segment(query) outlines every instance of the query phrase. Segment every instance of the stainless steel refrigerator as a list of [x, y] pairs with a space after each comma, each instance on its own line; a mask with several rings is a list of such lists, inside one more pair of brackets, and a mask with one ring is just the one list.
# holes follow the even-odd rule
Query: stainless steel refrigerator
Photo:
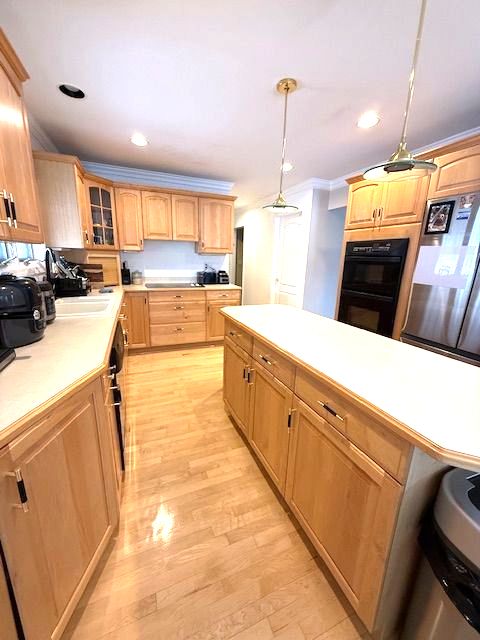
[[480, 366], [480, 212], [480, 192], [428, 201], [425, 214], [416, 265], [413, 277], [410, 302], [406, 322], [400, 340]]

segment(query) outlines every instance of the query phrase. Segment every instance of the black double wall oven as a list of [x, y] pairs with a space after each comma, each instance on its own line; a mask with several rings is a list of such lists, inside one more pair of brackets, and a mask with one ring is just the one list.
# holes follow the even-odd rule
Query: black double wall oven
[[339, 305], [338, 320], [345, 323], [388, 337], [392, 336], [402, 276], [409, 243], [408, 237], [403, 239], [357, 241], [347, 242]]

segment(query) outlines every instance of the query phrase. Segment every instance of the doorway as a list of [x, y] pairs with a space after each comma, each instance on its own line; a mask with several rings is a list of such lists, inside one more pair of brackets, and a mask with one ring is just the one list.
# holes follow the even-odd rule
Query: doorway
[[274, 258], [273, 303], [301, 307], [303, 303], [303, 288], [302, 283], [304, 279], [305, 265], [305, 255], [303, 221], [301, 213], [293, 215], [278, 217], [276, 223]]

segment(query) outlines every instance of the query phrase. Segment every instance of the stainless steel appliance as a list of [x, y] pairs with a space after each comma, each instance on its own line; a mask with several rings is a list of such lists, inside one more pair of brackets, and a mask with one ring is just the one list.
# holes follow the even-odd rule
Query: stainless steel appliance
[[217, 276], [217, 282], [220, 284], [229, 284], [229, 276], [227, 272], [223, 270], [219, 270]]
[[45, 307], [46, 319], [47, 324], [52, 323], [55, 319], [56, 315], [55, 298], [52, 285], [48, 282], [38, 282], [38, 285], [41, 291], [41, 292]]
[[339, 305], [338, 320], [345, 323], [386, 336], [391, 337], [393, 330], [402, 275], [409, 242], [408, 238], [389, 239], [347, 242]]
[[424, 552], [401, 640], [480, 640], [480, 474], [455, 468], [444, 476], [434, 509], [433, 517], [425, 523], [420, 538], [421, 546]]
[[14, 348], [26, 345], [39, 340], [43, 337], [46, 325], [46, 319], [45, 306], [39, 286], [33, 278], [21, 277], [10, 275], [0, 275], [0, 346]]
[[125, 425], [126, 421], [125, 408], [125, 404], [122, 397], [121, 381], [123, 377], [120, 375], [122, 371], [125, 352], [126, 340], [121, 324], [117, 323], [111, 350], [109, 364], [110, 377], [114, 403], [117, 427], [118, 440], [122, 470], [125, 470], [124, 447], [125, 449]]
[[480, 233], [480, 193], [472, 193], [447, 198], [430, 200], [427, 204], [423, 235], [420, 240], [419, 252], [413, 277], [409, 308], [401, 339], [406, 342], [469, 362], [480, 365], [480, 280], [479, 257]]

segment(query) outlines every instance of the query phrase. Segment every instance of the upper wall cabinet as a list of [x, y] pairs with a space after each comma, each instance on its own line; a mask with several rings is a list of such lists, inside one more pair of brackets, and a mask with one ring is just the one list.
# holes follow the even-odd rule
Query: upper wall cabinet
[[207, 198], [199, 197], [199, 213], [200, 235], [197, 245], [197, 251], [201, 254], [217, 253], [219, 254], [232, 253], [233, 249], [233, 202], [214, 198]]
[[118, 244], [116, 236], [116, 221], [114, 203], [114, 195], [111, 183], [100, 178], [92, 176], [85, 180], [85, 184], [87, 196], [87, 203], [93, 235], [92, 249], [118, 249]]
[[457, 151], [435, 158], [435, 162], [438, 166], [437, 171], [432, 174], [428, 196], [428, 198], [447, 197], [457, 194], [466, 193], [480, 189], [480, 144], [468, 148]]
[[146, 239], [172, 240], [172, 235], [171, 195], [159, 192], [151, 191], [142, 191], [142, 209], [144, 237]]
[[393, 225], [415, 223], [421, 221], [423, 217], [429, 181], [429, 176], [422, 178], [405, 178], [388, 182], [361, 181], [353, 183], [350, 187], [347, 214], [346, 229], [376, 228]]
[[86, 196], [85, 182], [79, 162], [74, 156], [70, 156], [34, 151], [34, 164], [43, 221], [43, 225], [46, 244], [53, 247], [66, 248], [90, 248], [93, 244], [93, 236]]
[[350, 186], [347, 210], [346, 229], [355, 229], [373, 227], [375, 224], [376, 212], [380, 205], [382, 188], [380, 182], [364, 181], [354, 183]]
[[139, 251], [143, 249], [143, 234], [142, 211], [142, 195], [140, 190], [129, 189], [125, 188], [115, 188], [115, 199], [119, 245], [122, 250], [134, 250]]
[[13, 241], [38, 243], [43, 241], [43, 237], [34, 174], [30, 138], [26, 114], [22, 96], [22, 82], [28, 79], [28, 75], [4, 34], [0, 28], [0, 106], [3, 116], [0, 121], [0, 146], [2, 158], [0, 162], [0, 189], [2, 197], [0, 201], [0, 239], [8, 239]]
[[199, 237], [198, 212], [198, 198], [193, 196], [172, 194], [172, 232], [174, 240], [187, 241], [197, 241]]

